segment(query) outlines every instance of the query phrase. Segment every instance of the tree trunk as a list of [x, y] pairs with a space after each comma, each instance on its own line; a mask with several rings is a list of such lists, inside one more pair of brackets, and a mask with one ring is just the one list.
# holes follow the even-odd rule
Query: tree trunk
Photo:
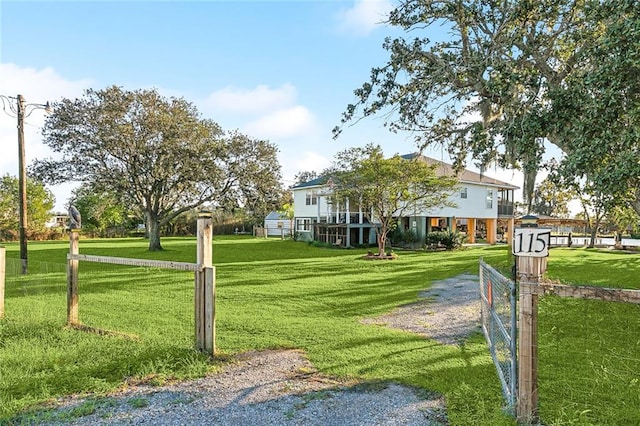
[[160, 240], [160, 227], [158, 218], [156, 213], [150, 212], [146, 212], [146, 230], [148, 235], [149, 241], [149, 251], [159, 251], [163, 250]]
[[631, 205], [634, 210], [640, 217], [640, 188], [636, 188], [635, 191], [635, 198], [636, 199], [632, 200]]
[[600, 215], [598, 211], [596, 211], [594, 221], [593, 227], [591, 228], [589, 248], [594, 248], [595, 246], [595, 241], [600, 222]]
[[378, 255], [381, 257], [385, 255], [385, 249], [386, 237], [387, 233], [383, 228], [379, 231], [376, 230], [376, 235], [378, 247]]

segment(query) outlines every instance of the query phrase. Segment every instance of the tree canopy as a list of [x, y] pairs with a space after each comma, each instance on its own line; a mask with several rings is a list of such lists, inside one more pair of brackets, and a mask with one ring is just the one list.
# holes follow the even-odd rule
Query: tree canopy
[[531, 212], [536, 214], [549, 216], [562, 217], [569, 217], [569, 210], [568, 206], [569, 202], [577, 198], [578, 196], [575, 191], [570, 188], [562, 187], [550, 179], [545, 179], [535, 188], [532, 200]]
[[319, 177], [318, 173], [314, 171], [299, 171], [294, 177], [294, 185], [307, 182], [315, 179]]
[[[392, 131], [411, 130], [421, 147], [440, 143], [446, 146], [457, 166], [463, 166], [469, 154], [483, 167], [494, 161], [501, 166], [522, 168], [525, 175], [524, 198], [531, 200], [536, 174], [541, 165], [547, 140], [570, 156], [574, 173], [584, 173], [588, 166], [588, 148], [599, 146], [591, 158], [599, 160], [603, 171], [616, 162], [634, 163], [624, 171], [624, 179], [617, 183], [630, 184], [633, 188], [608, 186], [608, 190], [640, 200], [640, 190], [634, 193], [633, 174], [636, 170], [639, 116], [631, 99], [637, 97], [640, 5], [634, 0], [605, 0], [437, 1], [405, 0], [390, 14], [389, 23], [405, 30], [408, 37], [388, 38], [383, 46], [391, 56], [386, 64], [372, 69], [370, 79], [355, 91], [357, 102], [348, 106], [343, 116], [342, 125], [361, 117], [386, 112], [388, 125]], [[444, 29], [448, 36], [442, 41], [431, 41], [429, 31], [436, 27]], [[591, 179], [599, 185], [615, 174], [610, 170]], [[614, 160], [597, 152], [616, 148], [619, 153]], [[625, 126], [629, 138], [619, 139], [614, 134]], [[617, 115], [610, 132], [602, 121]], [[342, 131], [340, 126], [333, 130], [336, 136]], [[601, 91], [607, 92], [604, 100], [599, 96]], [[593, 120], [605, 108], [606, 113]]]
[[453, 177], [435, 175], [435, 166], [429, 165], [418, 157], [406, 159], [398, 155], [386, 159], [380, 146], [370, 144], [363, 148], [351, 148], [337, 153], [331, 169], [322, 174], [330, 177], [333, 191], [333, 202], [341, 203], [348, 199], [352, 203], [360, 204], [364, 211], [371, 211], [379, 224], [375, 229], [379, 256], [384, 256], [387, 236], [395, 228], [398, 218], [414, 212], [449, 205], [448, 198], [459, 181]]
[[[47, 221], [50, 219], [52, 210], [55, 202], [55, 197], [42, 183], [31, 178], [27, 178], [26, 185], [27, 197], [28, 201], [27, 206], [27, 232], [40, 231], [44, 229]], [[17, 231], [19, 228], [19, 213], [18, 209], [19, 203], [19, 185], [18, 178], [7, 174], [0, 178], [0, 237], [6, 237], [11, 238], [17, 235]]]
[[549, 121], [555, 124], [555, 131], [563, 141], [563, 149], [566, 155], [555, 171], [566, 180], [588, 180], [597, 191], [609, 195], [606, 208], [630, 206], [640, 215], [640, 4], [636, 0], [604, 1], [599, 7], [590, 9], [588, 16], [594, 21], [602, 24], [598, 29], [598, 41], [584, 49], [581, 66], [567, 78], [565, 87], [549, 94], [555, 106], [549, 113]]
[[133, 213], [122, 203], [122, 197], [111, 191], [87, 185], [74, 189], [71, 198], [71, 204], [75, 206], [80, 212], [82, 219], [82, 227], [86, 229], [100, 233], [104, 233], [109, 227], [130, 227], [132, 224], [128, 214]]
[[194, 105], [181, 98], [164, 98], [154, 89], [127, 91], [114, 86], [101, 90], [88, 89], [79, 99], [64, 99], [56, 105], [54, 113], [47, 118], [43, 132], [46, 144], [55, 152], [61, 154], [61, 158], [36, 161], [33, 169], [37, 175], [51, 183], [78, 181], [119, 195], [122, 202], [145, 218], [150, 250], [160, 250], [160, 228], [179, 215], [206, 203], [223, 206], [229, 205], [231, 200], [256, 206], [269, 198], [276, 188], [280, 188], [280, 167], [277, 161], [277, 149], [267, 141], [253, 139], [236, 132], [225, 132], [213, 121], [201, 118]]

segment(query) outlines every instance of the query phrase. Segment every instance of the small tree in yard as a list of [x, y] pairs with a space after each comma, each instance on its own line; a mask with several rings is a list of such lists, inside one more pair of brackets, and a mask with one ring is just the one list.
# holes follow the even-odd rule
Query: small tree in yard
[[363, 210], [371, 212], [379, 224], [375, 229], [378, 248], [378, 256], [384, 256], [386, 238], [397, 226], [397, 218], [416, 211], [421, 211], [452, 204], [447, 200], [457, 184], [457, 178], [445, 176], [436, 176], [435, 167], [428, 165], [418, 157], [411, 159], [405, 159], [397, 155], [385, 159], [381, 147], [370, 144], [363, 148], [351, 148], [337, 154], [334, 164], [327, 174], [332, 177], [333, 197], [338, 202], [345, 199], [359, 202]]
[[[32, 233], [44, 230], [46, 222], [51, 216], [50, 211], [54, 208], [55, 197], [42, 183], [29, 177], [26, 182], [26, 189], [28, 198], [27, 209], [27, 215], [28, 219], [27, 228], [28, 233]], [[18, 209], [19, 187], [19, 183], [18, 178], [6, 174], [0, 178], [0, 241], [4, 238], [12, 238], [17, 235], [17, 231], [19, 228], [19, 213]]]
[[294, 203], [285, 203], [282, 207], [278, 212], [279, 213], [289, 219], [290, 225], [290, 236], [295, 239], [294, 228], [293, 222], [295, 217]]

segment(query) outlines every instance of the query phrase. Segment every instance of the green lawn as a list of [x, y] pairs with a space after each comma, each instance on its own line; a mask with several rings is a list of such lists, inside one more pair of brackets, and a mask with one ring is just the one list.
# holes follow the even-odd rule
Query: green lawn
[[[31, 243], [29, 247], [30, 277], [7, 282], [6, 318], [0, 321], [0, 423], [28, 407], [65, 394], [110, 391], [128, 381], [145, 380], [158, 383], [170, 378], [196, 377], [216, 369], [226, 356], [248, 350], [271, 348], [302, 348], [313, 363], [325, 374], [368, 381], [394, 381], [441, 393], [446, 397], [450, 424], [514, 424], [503, 412], [503, 402], [496, 374], [482, 335], [473, 336], [462, 346], [448, 346], [408, 333], [359, 323], [360, 318], [376, 315], [417, 299], [418, 292], [428, 287], [432, 281], [467, 272], [477, 273], [479, 256], [494, 265], [506, 267], [506, 248], [480, 248], [448, 253], [402, 253], [397, 261], [373, 262], [360, 259], [365, 250], [326, 249], [289, 241], [217, 236], [214, 240], [214, 263], [217, 269], [217, 345], [222, 357], [212, 361], [192, 350], [193, 278], [189, 273], [82, 263], [80, 269], [80, 321], [127, 335], [105, 336], [65, 329], [66, 301], [64, 266], [68, 244], [64, 242]], [[585, 250], [553, 250], [548, 273], [555, 278], [584, 283], [596, 278], [601, 285], [626, 287], [624, 280], [640, 272], [638, 257], [602, 254]], [[188, 238], [164, 238], [165, 252], [149, 253], [144, 240], [81, 240], [80, 253], [194, 262], [196, 240]], [[574, 412], [564, 415], [541, 394], [541, 410], [553, 423], [577, 417]], [[612, 268], [598, 277], [589, 271], [591, 260]], [[554, 371], [541, 361], [541, 377], [549, 381]], [[550, 323], [541, 327], [541, 335], [555, 336], [551, 329], [559, 324]], [[16, 245], [7, 245], [8, 257], [18, 257]], [[552, 392], [565, 392], [547, 387], [552, 399], [558, 399]], [[541, 308], [551, 312], [555, 307], [542, 304]]]

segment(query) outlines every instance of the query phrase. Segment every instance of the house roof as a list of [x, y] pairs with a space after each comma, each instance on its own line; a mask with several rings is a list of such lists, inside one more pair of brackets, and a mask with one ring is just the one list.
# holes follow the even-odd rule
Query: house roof
[[293, 188], [293, 189], [306, 187], [317, 186], [321, 186], [327, 183], [328, 179], [326, 176], [322, 176], [315, 179], [311, 180], [307, 182], [299, 183], [291, 187]]
[[[511, 189], [519, 189], [519, 187], [502, 181], [465, 169], [457, 175], [461, 183], [471, 183], [494, 186]], [[402, 155], [401, 157], [409, 160], [417, 157], [417, 156], [428, 164], [437, 166], [435, 170], [438, 176], [454, 176], [456, 173], [452, 165], [438, 160], [415, 153]], [[292, 189], [295, 189], [307, 187], [320, 186], [325, 185], [328, 179], [326, 176], [322, 176], [307, 182], [299, 183], [293, 186]]]
[[[472, 183], [496, 186], [503, 188], [518, 189], [519, 187], [515, 185], [477, 173], [467, 169], [463, 169], [457, 176], [461, 183]], [[407, 159], [413, 159], [418, 157], [430, 165], [436, 166], [435, 171], [438, 176], [451, 176], [456, 174], [454, 168], [451, 164], [415, 153], [402, 155], [401, 157]]]
[[275, 211], [271, 211], [265, 218], [265, 220], [287, 220], [287, 217], [284, 215]]

